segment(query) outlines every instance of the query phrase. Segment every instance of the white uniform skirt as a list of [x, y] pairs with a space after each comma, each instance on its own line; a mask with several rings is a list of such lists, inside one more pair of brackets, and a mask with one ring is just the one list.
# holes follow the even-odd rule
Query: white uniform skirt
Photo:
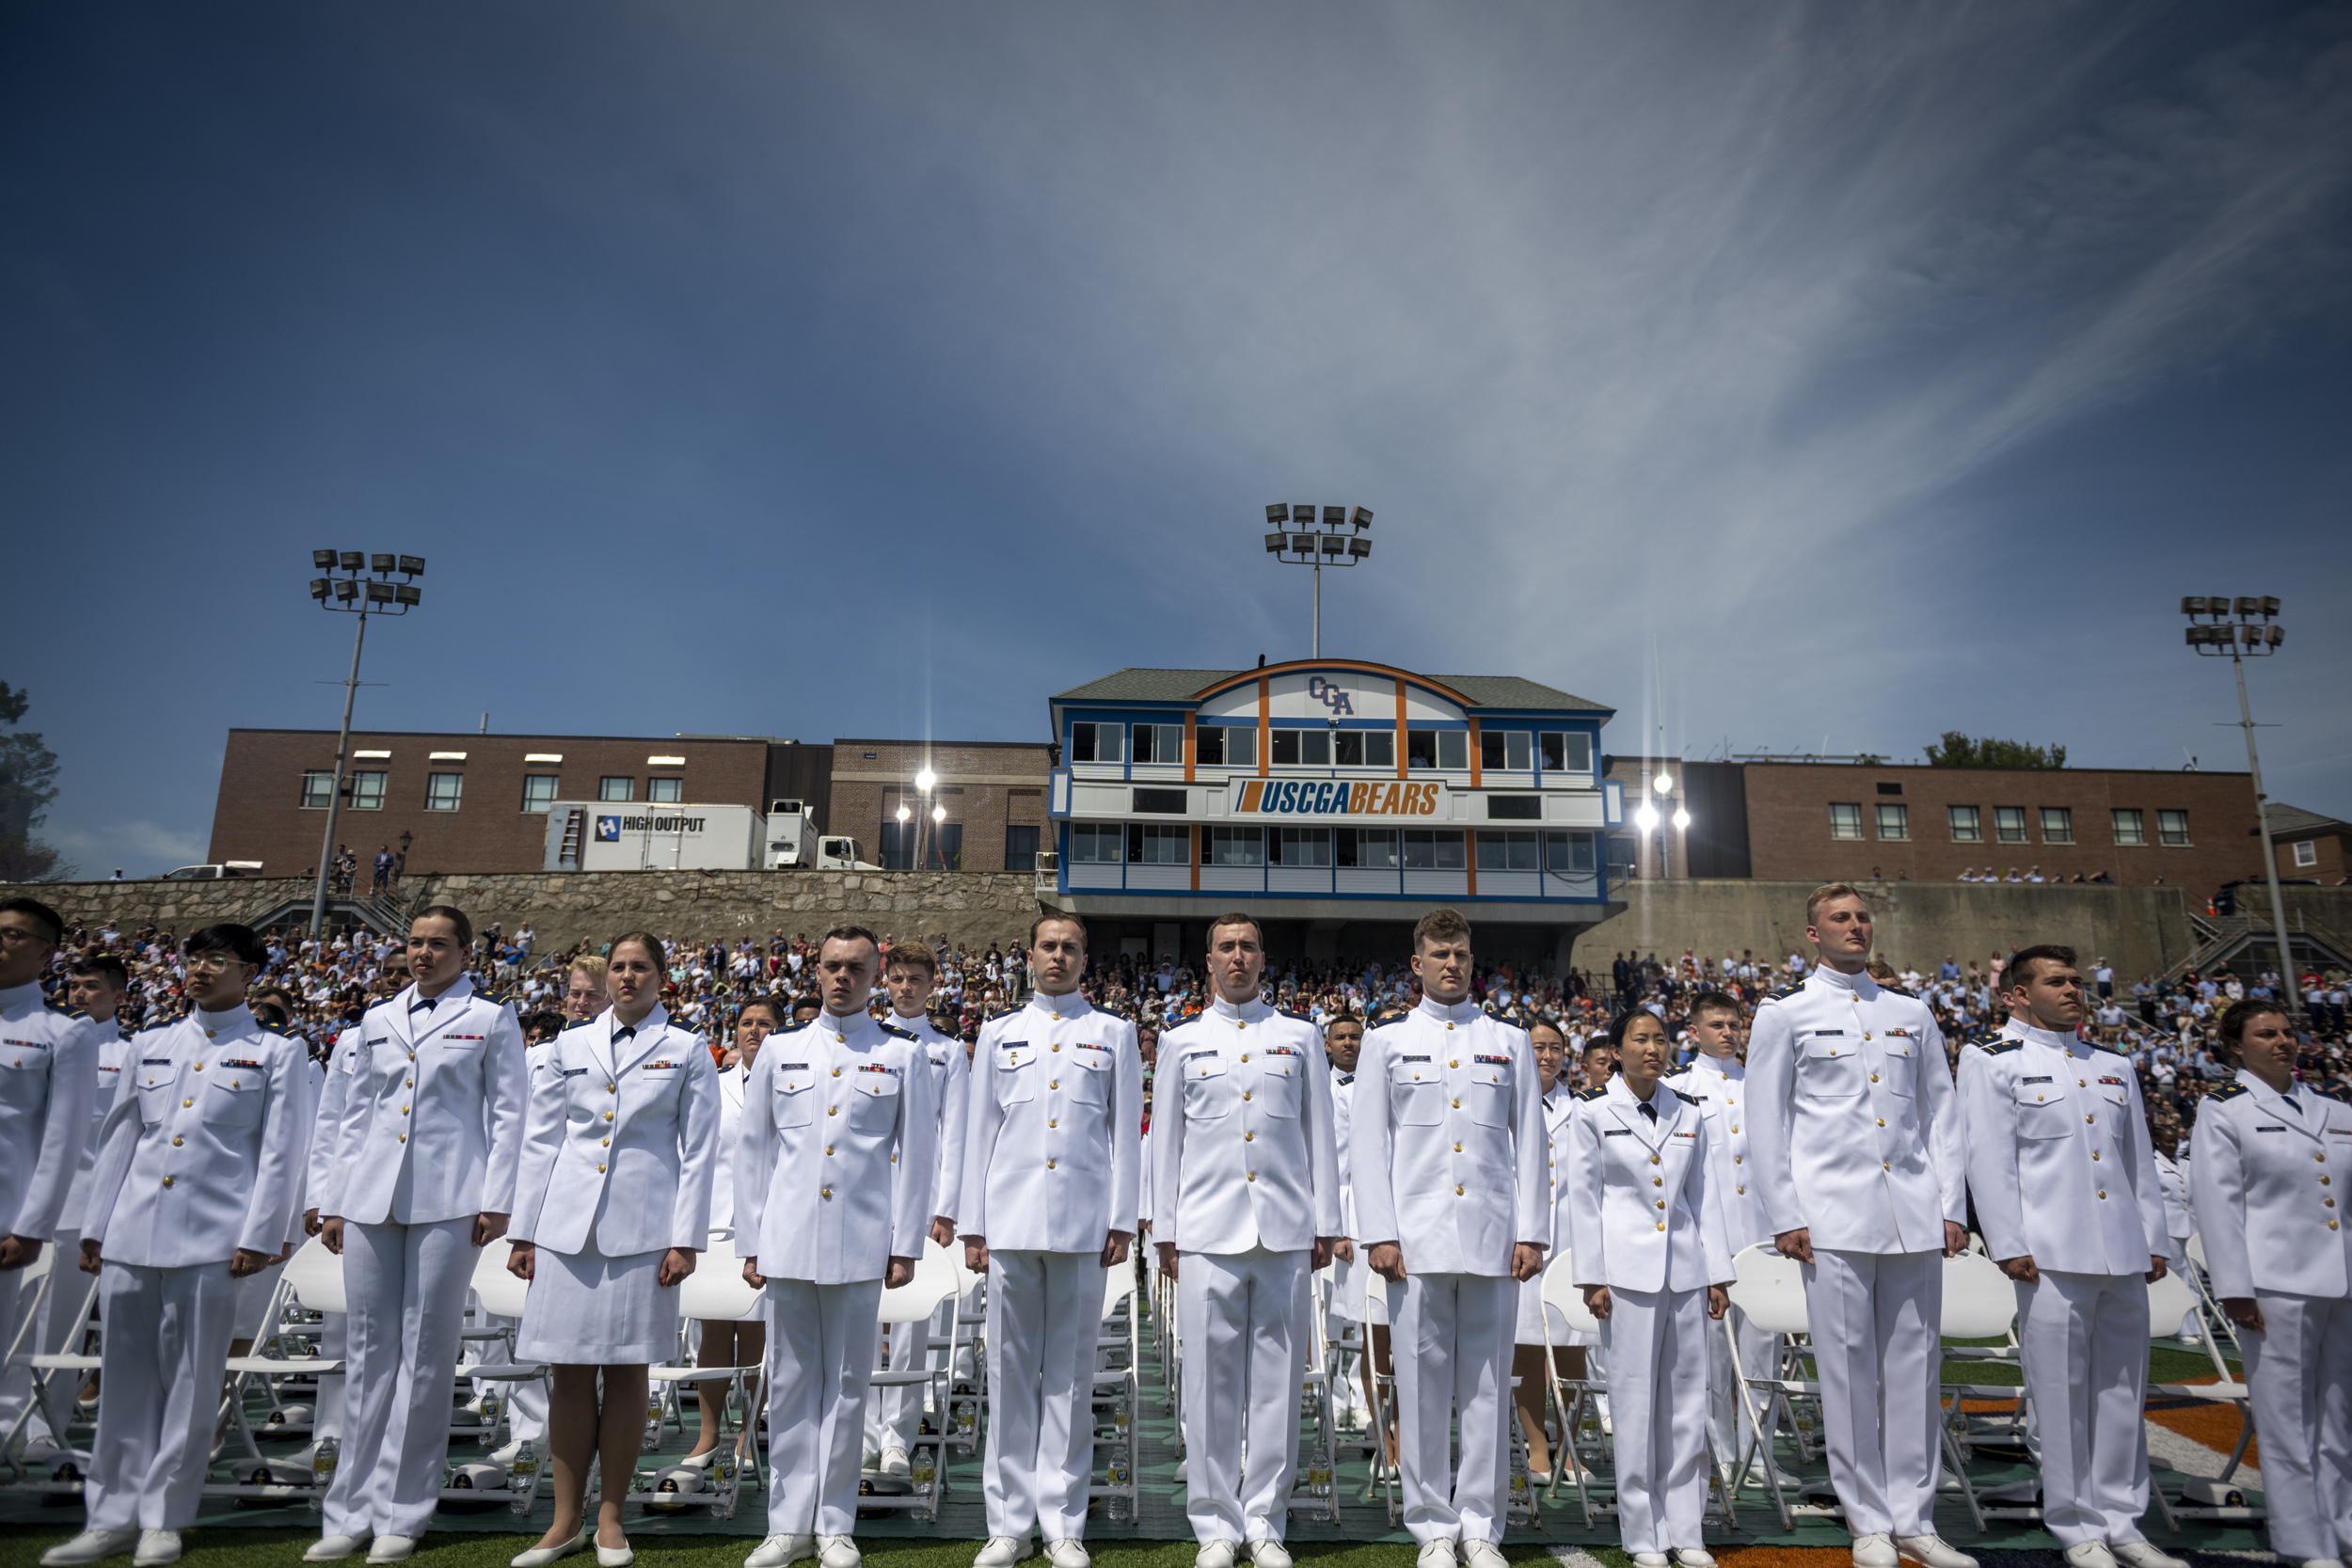
[[667, 1361], [676, 1353], [680, 1322], [678, 1289], [658, 1286], [661, 1250], [609, 1259], [591, 1246], [578, 1254], [562, 1254], [542, 1246], [535, 1250], [533, 1277], [526, 1298], [516, 1351], [518, 1359], [574, 1365], [649, 1365]]

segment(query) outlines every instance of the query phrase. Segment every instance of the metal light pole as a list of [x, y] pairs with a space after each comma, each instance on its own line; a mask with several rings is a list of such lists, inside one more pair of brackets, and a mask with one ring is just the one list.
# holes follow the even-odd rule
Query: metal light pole
[[[349, 738], [367, 617], [371, 613], [399, 616], [421, 605], [421, 592], [413, 582], [425, 570], [422, 557], [329, 550], [313, 550], [314, 569], [332, 574], [340, 570], [348, 576], [314, 578], [310, 584], [310, 596], [324, 608], [358, 615], [353, 656], [340, 733], [323, 844], [315, 880], [310, 927], [313, 939], [323, 939], [324, 921], [349, 746]], [[396, 585], [389, 579], [397, 571], [406, 579]], [[373, 579], [361, 579], [362, 567], [374, 574]]]
[[914, 782], [924, 801], [924, 806], [914, 822], [914, 844], [913, 859], [913, 869], [919, 871], [926, 869], [923, 857], [923, 818], [930, 816], [931, 793], [937, 783], [936, 773], [927, 765], [917, 772]]
[[1312, 657], [1320, 658], [1320, 571], [1327, 562], [1335, 567], [1358, 565], [1370, 556], [1373, 542], [1361, 534], [1373, 519], [1373, 512], [1361, 507], [1322, 506], [1319, 529], [1316, 505], [1276, 503], [1265, 508], [1268, 531], [1263, 536], [1265, 550], [1286, 563], [1308, 564], [1313, 569]]
[[[2277, 596], [2184, 596], [2180, 610], [2191, 619], [2185, 640], [2201, 657], [2229, 657], [2233, 666], [2256, 806], [2258, 831], [2279, 958], [2282, 999], [2292, 1021], [2304, 1022], [2304, 1013], [2276, 863], [2243, 665], [2245, 657], [2267, 657], [2277, 651], [2283, 640], [2283, 627], [2274, 622], [2280, 605]], [[2200, 624], [2200, 617], [2210, 617], [2210, 624]]]

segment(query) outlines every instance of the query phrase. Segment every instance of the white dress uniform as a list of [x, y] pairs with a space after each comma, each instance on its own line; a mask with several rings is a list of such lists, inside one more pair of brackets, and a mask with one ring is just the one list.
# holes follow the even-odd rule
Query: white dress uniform
[[[925, 1015], [894, 1015], [889, 1024], [914, 1037], [921, 1046], [932, 1076], [937, 1127], [934, 1145], [937, 1173], [931, 1217], [953, 1219], [961, 1175], [961, 1164], [970, 1066], [961, 1042], [940, 1032]], [[866, 1412], [866, 1445], [878, 1453], [890, 1448], [910, 1449], [918, 1433], [923, 1405], [923, 1387], [908, 1385], [869, 1390]], [[958, 1303], [951, 1297], [941, 1305], [928, 1324], [897, 1324], [884, 1347], [878, 1323], [877, 1369], [898, 1371], [911, 1370], [920, 1364], [930, 1337], [946, 1335]]]
[[[1719, 1058], [1701, 1053], [1681, 1072], [1664, 1080], [1670, 1085], [1697, 1100], [1708, 1127], [1710, 1160], [1707, 1193], [1733, 1258], [1749, 1246], [1771, 1243], [1772, 1237], [1752, 1164], [1746, 1068], [1738, 1058]], [[1708, 1431], [1718, 1461], [1729, 1465], [1740, 1451], [1741, 1395], [1732, 1353], [1732, 1336], [1738, 1337], [1739, 1368], [1753, 1377], [1772, 1376], [1776, 1337], [1755, 1327], [1736, 1306], [1727, 1308], [1728, 1336], [1719, 1324], [1708, 1334]]]
[[479, 1213], [513, 1212], [527, 1104], [525, 1051], [512, 1006], [478, 994], [462, 974], [434, 999], [421, 996], [414, 984], [366, 1009], [350, 1050], [338, 1052], [343, 1075], [321, 1216], [342, 1218], [345, 1302], [345, 1435], [323, 1510], [326, 1535], [421, 1537], [437, 1507], [466, 1299], [478, 1256], [471, 1236]]
[[1823, 964], [1801, 983], [1767, 994], [1756, 1013], [1747, 1064], [1754, 1164], [1772, 1233], [1808, 1227], [1816, 1263], [1804, 1271], [1831, 1477], [1852, 1534], [1930, 1535], [1940, 1465], [1938, 1443], [1943, 1226], [1965, 1215], [1965, 1187], [1960, 1117], [1942, 1037], [1926, 1005], [1867, 975], [1844, 974]]
[[842, 1535], [853, 1533], [864, 1406], [872, 1368], [877, 1310], [890, 1257], [920, 1259], [935, 1194], [933, 1077], [918, 1041], [861, 1011], [845, 1018], [830, 1014], [770, 1036], [757, 1056], [746, 1090], [734, 1160], [738, 1255], [756, 1262], [769, 1301], [768, 1415], [773, 1485], [768, 1522], [770, 1534]]
[[1183, 1412], [1187, 1460], [1187, 1516], [1200, 1543], [1281, 1541], [1295, 1471], [1299, 1397], [1311, 1331], [1309, 1266], [1315, 1239], [1342, 1234], [1333, 1117], [1321, 1033], [1309, 1018], [1253, 1000], [1236, 1005], [1218, 997], [1206, 1011], [1161, 1037], [1165, 1064], [1155, 1080], [1152, 1239], [1178, 1249], [1178, 1311], [1184, 1342]]
[[680, 1319], [675, 1288], [659, 1284], [660, 1257], [672, 1247], [700, 1252], [707, 1246], [710, 1195], [719, 1151], [716, 1069], [699, 1036], [672, 1024], [658, 1003], [636, 1025], [627, 1025], [611, 1010], [558, 1035], [536, 1066], [510, 1236], [537, 1249], [516, 1354], [559, 1365], [649, 1365], [675, 1354]]
[[[2153, 1154], [2165, 1206], [2168, 1264], [2175, 1274], [2184, 1274], [2191, 1266], [2186, 1254], [2187, 1241], [2196, 1233], [2191, 1207], [2190, 1180], [2185, 1161], [2177, 1162], [2163, 1149], [2158, 1149]], [[2194, 1339], [2197, 1312], [2192, 1307], [2173, 1331], [2178, 1335]]]
[[990, 1416], [983, 1485], [989, 1535], [1026, 1539], [1034, 1523], [1047, 1541], [1083, 1538], [1092, 1461], [1090, 1384], [1105, 1283], [1101, 1256], [1110, 1233], [1135, 1225], [1139, 1212], [1141, 1067], [1136, 1028], [1074, 993], [1040, 993], [985, 1022], [974, 1053], [958, 1226], [961, 1235], [984, 1239], [990, 1251], [986, 1335]]
[[[1425, 998], [1409, 1012], [1367, 1032], [1350, 1132], [1360, 1247], [1393, 1241], [1401, 1249], [1407, 1278], [1386, 1285], [1399, 1404], [1399, 1448], [1406, 1527], [1417, 1541], [1501, 1541], [1509, 1476], [1510, 1364], [1518, 1287], [1510, 1275], [1516, 1243], [1548, 1248], [1551, 1236], [1539, 1082], [1525, 1031], [1494, 1020], [1469, 1000], [1449, 1006]], [[1448, 1475], [1454, 1407], [1460, 1411], [1459, 1475]]]
[[[302, 1208], [326, 1213], [326, 1206], [341, 1190], [335, 1160], [336, 1145], [353, 1064], [352, 1057], [365, 1037], [364, 1027], [356, 1024], [342, 1031], [328, 1055], [325, 1071], [318, 1076], [318, 1097], [306, 1160]], [[331, 1439], [340, 1444], [344, 1432], [346, 1372], [341, 1371], [318, 1377], [313, 1412], [312, 1439], [315, 1444]], [[348, 1353], [347, 1312], [322, 1313], [319, 1355], [342, 1362]]]
[[[33, 1353], [60, 1352], [83, 1325], [72, 1320], [86, 1287], [77, 1268], [83, 1217], [100, 1132], [119, 1084], [128, 1038], [111, 1021], [91, 1022], [79, 1010], [47, 1004], [37, 984], [0, 991], [0, 1234], [47, 1235], [57, 1250], [47, 1289], [40, 1293]], [[33, 1159], [46, 1156], [50, 1118], [62, 1132], [74, 1113], [60, 1096], [39, 1104], [59, 1069], [56, 1052], [63, 1044], [66, 1077], [93, 1079], [80, 1099], [86, 1110], [83, 1137], [66, 1139], [65, 1157], [73, 1163], [70, 1182], [50, 1231], [18, 1230], [20, 1224], [37, 1224], [55, 1195], [29, 1191]], [[63, 1443], [72, 1402], [62, 1380], [53, 1380], [50, 1408], [32, 1411], [25, 1429], [26, 1436], [48, 1434]], [[10, 1366], [0, 1379], [0, 1433], [9, 1429], [31, 1394], [30, 1366]], [[22, 1314], [33, 1305], [22, 1298], [20, 1273], [0, 1274], [0, 1328], [14, 1344]], [[86, 1054], [78, 1040], [81, 1022], [88, 1022], [96, 1049]]]
[[1352, 1180], [1352, 1114], [1356, 1072], [1330, 1068], [1327, 1080], [1330, 1094], [1343, 1236], [1350, 1239], [1353, 1258], [1335, 1261], [1331, 1291], [1331, 1310], [1335, 1317], [1359, 1323], [1365, 1319], [1368, 1281], [1375, 1279], [1364, 1259], [1365, 1249], [1356, 1240], [1358, 1218]]
[[2065, 1547], [2090, 1542], [2119, 1544], [2144, 1540], [2137, 1521], [2147, 1507], [2149, 1480], [2143, 1426], [2150, 1327], [2146, 1281], [2153, 1259], [2168, 1253], [2162, 1199], [2135, 1073], [2122, 1056], [2065, 1034], [2020, 1024], [2020, 1036], [1963, 1055], [1959, 1080], [1971, 1190], [1987, 1248], [1996, 1261], [2031, 1255], [2041, 1278], [2016, 1286], [2023, 1370], [2032, 1404], [2038, 1408], [2044, 1526]]
[[1675, 1548], [1700, 1548], [1708, 1481], [1706, 1363], [1710, 1328], [1705, 1289], [1731, 1280], [1731, 1256], [1717, 1210], [1708, 1202], [1712, 1130], [1694, 1097], [1661, 1085], [1644, 1101], [1620, 1075], [1582, 1101], [1566, 1135], [1565, 1202], [1575, 1285], [1609, 1287], [1613, 1312], [1601, 1322], [1601, 1341], [1615, 1377], [1612, 1413], [1621, 1543], [1627, 1552], [1664, 1553]]
[[83, 1238], [101, 1243], [103, 1389], [85, 1499], [91, 1529], [181, 1529], [194, 1521], [206, 1471], [229, 1341], [235, 1284], [228, 1266], [238, 1249], [274, 1255], [301, 1229], [298, 1203], [310, 1109], [307, 1053], [302, 1040], [262, 1026], [242, 1004], [220, 1013], [199, 1012], [133, 1037], [129, 1073], [104, 1125]]
[[[1548, 1260], [1568, 1245], [1565, 1195], [1567, 1128], [1577, 1113], [1577, 1095], [1563, 1079], [1542, 1097], [1545, 1130], [1545, 1204], [1550, 1219], [1547, 1234]], [[1539, 1348], [1545, 1346], [1545, 1308], [1542, 1299], [1543, 1275], [1519, 1282], [1515, 1323], [1515, 1344]]]
[[2192, 1191], [2213, 1292], [2217, 1299], [2253, 1298], [2265, 1323], [2264, 1330], [2238, 1329], [2262, 1460], [2271, 1548], [2283, 1559], [2326, 1560], [2352, 1551], [2352, 1227], [2344, 1224], [2352, 1175], [2352, 1106], [2336, 1091], [2296, 1083], [2284, 1097], [2242, 1069], [2235, 1082], [2204, 1099], [2192, 1133]]

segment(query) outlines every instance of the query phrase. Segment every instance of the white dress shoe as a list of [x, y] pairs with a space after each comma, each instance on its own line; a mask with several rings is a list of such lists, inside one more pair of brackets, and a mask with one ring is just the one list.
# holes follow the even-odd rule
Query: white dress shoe
[[1673, 1548], [1670, 1554], [1676, 1568], [1716, 1568], [1716, 1560], [1702, 1547]]
[[540, 1568], [581, 1550], [592, 1539], [591, 1529], [584, 1524], [574, 1536], [556, 1544], [528, 1549], [510, 1560], [510, 1568]]
[[1043, 1555], [1053, 1568], [1090, 1568], [1090, 1557], [1083, 1542], [1075, 1537], [1046, 1541]]
[[510, 1441], [502, 1446], [494, 1449], [486, 1456], [489, 1462], [511, 1466], [520, 1455], [524, 1441], [518, 1438]]
[[1247, 1548], [1256, 1568], [1293, 1568], [1293, 1559], [1283, 1543], [1269, 1537], [1248, 1544]]
[[2108, 1549], [2114, 1558], [2133, 1568], [2190, 1568], [2190, 1564], [2183, 1559], [2168, 1554], [2145, 1540], [2124, 1543], [2107, 1543]]
[[1173, 1474], [1172, 1480], [1176, 1484], [1183, 1485], [1187, 1483], [1188, 1468], [1188, 1457], [1180, 1461]]
[[1416, 1568], [1452, 1568], [1455, 1558], [1454, 1542], [1449, 1538], [1439, 1538], [1424, 1544], [1418, 1551]]
[[1898, 1568], [1899, 1558], [1892, 1538], [1888, 1533], [1879, 1532], [1853, 1537], [1851, 1549], [1851, 1560], [1855, 1568]]
[[1463, 1541], [1458, 1548], [1458, 1557], [1466, 1568], [1508, 1568], [1506, 1558], [1496, 1544], [1483, 1540]]
[[624, 1535], [623, 1544], [618, 1547], [606, 1547], [599, 1543], [595, 1549], [599, 1568], [628, 1568], [634, 1560], [634, 1553]]
[[74, 1565], [93, 1562], [130, 1552], [138, 1543], [140, 1532], [135, 1528], [118, 1529], [87, 1529], [44, 1553], [40, 1560], [42, 1568], [70, 1568]]
[[815, 1552], [815, 1537], [810, 1534], [779, 1533], [770, 1535], [745, 1559], [745, 1568], [784, 1568], [800, 1560], [813, 1556]]
[[[1034, 1548], [1029, 1537], [1013, 1537], [996, 1536], [989, 1539], [975, 1558], [974, 1568], [1009, 1568], [1031, 1556]], [[763, 1564], [754, 1568], [764, 1568]]]
[[820, 1535], [817, 1538], [818, 1559], [821, 1568], [861, 1568], [862, 1553], [851, 1536], [844, 1534]]
[[1636, 1552], [1629, 1555], [1634, 1568], [1670, 1568], [1670, 1559], [1666, 1554], [1651, 1552]]
[[1198, 1548], [1195, 1560], [1195, 1568], [1233, 1568], [1238, 1543], [1218, 1539], [1210, 1541]]
[[372, 1564], [388, 1564], [405, 1561], [412, 1555], [416, 1543], [414, 1538], [398, 1535], [377, 1535], [370, 1548], [367, 1560]]
[[2067, 1546], [2063, 1550], [2064, 1560], [2071, 1568], [2116, 1568], [2116, 1560], [2104, 1544], [2097, 1542], [2085, 1542]]
[[904, 1479], [911, 1476], [911, 1465], [908, 1453], [904, 1448], [894, 1445], [884, 1449], [881, 1454], [878, 1467], [881, 1474], [887, 1477]]
[[159, 1568], [178, 1561], [183, 1554], [180, 1533], [173, 1529], [142, 1529], [133, 1558], [135, 1568]]
[[342, 1560], [359, 1550], [366, 1543], [367, 1537], [331, 1534], [323, 1537], [306, 1549], [302, 1560], [307, 1562], [324, 1562]]
[[1926, 1568], [1980, 1568], [1977, 1559], [1946, 1544], [1937, 1536], [1930, 1534], [1920, 1536], [1896, 1537], [1895, 1544], [1900, 1558], [1905, 1561], [1922, 1564]]

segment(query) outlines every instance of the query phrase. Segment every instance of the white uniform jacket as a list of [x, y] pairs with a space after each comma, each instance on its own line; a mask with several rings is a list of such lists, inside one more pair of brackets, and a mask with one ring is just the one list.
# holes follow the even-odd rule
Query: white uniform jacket
[[934, 1078], [919, 1041], [862, 1011], [844, 1019], [825, 1012], [807, 1024], [775, 1033], [764, 1042], [745, 1088], [742, 1117], [733, 1155], [738, 1256], [755, 1260], [763, 1276], [836, 1286], [882, 1279], [891, 1257], [920, 1259], [931, 1213], [936, 1120]]
[[934, 1146], [937, 1176], [931, 1216], [955, 1219], [962, 1174], [962, 1152], [967, 1122], [970, 1062], [961, 1041], [945, 1035], [925, 1017], [892, 1017], [887, 1023], [915, 1037], [931, 1068], [937, 1129]]
[[1605, 1088], [1582, 1094], [1566, 1133], [1565, 1201], [1575, 1284], [1646, 1291], [1686, 1291], [1731, 1282], [1731, 1253], [1718, 1213], [1707, 1200], [1711, 1127], [1693, 1097], [1661, 1084], [1648, 1101], [1658, 1115], [1652, 1120], [1621, 1076], [1613, 1076]]
[[731, 1229], [735, 1226], [734, 1201], [734, 1153], [739, 1142], [742, 1109], [750, 1070], [739, 1061], [738, 1065], [717, 1070], [719, 1157], [714, 1166], [709, 1222], [711, 1230]]
[[347, 1087], [353, 1076], [352, 1057], [364, 1038], [363, 1025], [352, 1025], [339, 1035], [320, 1082], [318, 1100], [306, 1158], [305, 1208], [317, 1210], [323, 1216], [334, 1214], [342, 1197], [344, 1168], [336, 1162]]
[[2153, 1259], [2169, 1255], [2162, 1199], [2135, 1074], [2125, 1058], [2073, 1037], [2028, 1026], [2021, 1034], [1963, 1056], [1959, 1077], [1969, 1175], [1979, 1222], [1991, 1256], [1999, 1261], [2030, 1255], [2042, 1270], [2106, 1276], [2143, 1275]]
[[1802, 983], [1769, 993], [1756, 1009], [1747, 1061], [1752, 1148], [1768, 1226], [1774, 1236], [1804, 1227], [1815, 1248], [1882, 1254], [1942, 1251], [1945, 1222], [1964, 1222], [1965, 1175], [1959, 1112], [1943, 1040], [1925, 1003], [1880, 986], [1866, 974], [1848, 975], [1822, 965]]
[[1539, 1080], [1525, 1031], [1494, 1020], [1470, 1001], [1449, 1006], [1424, 998], [1414, 1009], [1368, 1032], [1360, 1056], [1351, 1126], [1351, 1158], [1360, 1243], [1398, 1243], [1409, 1272], [1509, 1277], [1515, 1242], [1548, 1249], [1553, 1237]]
[[1332, 1123], [1340, 1210], [1341, 1236], [1355, 1238], [1358, 1216], [1352, 1187], [1352, 1109], [1356, 1073], [1330, 1067], [1327, 1080], [1332, 1107]]
[[310, 1072], [305, 1041], [259, 1023], [243, 1004], [222, 1013], [199, 1012], [133, 1037], [127, 1079], [104, 1124], [83, 1238], [101, 1242], [105, 1260], [154, 1268], [226, 1263], [238, 1248], [273, 1255], [300, 1232], [299, 1202], [311, 1115]]
[[100, 1022], [101, 1037], [87, 1136], [58, 1225], [58, 1229], [79, 1231], [87, 1207], [88, 1193], [104, 1122], [119, 1088], [128, 1058], [131, 1037], [108, 1019]]
[[1708, 1196], [1717, 1207], [1725, 1239], [1735, 1256], [1748, 1246], [1771, 1242], [1772, 1236], [1755, 1173], [1750, 1136], [1751, 1107], [1744, 1065], [1736, 1058], [1724, 1059], [1700, 1054], [1683, 1071], [1665, 1080], [1668, 1085], [1697, 1099], [1708, 1128], [1710, 1151]]
[[707, 1247], [712, 1180], [719, 1157], [717, 1070], [699, 1036], [671, 1024], [659, 1004], [629, 1032], [612, 1010], [564, 1032], [538, 1052], [510, 1236], [570, 1255], [594, 1245], [600, 1255], [617, 1259], [673, 1247], [699, 1251]]
[[1554, 1256], [1569, 1245], [1567, 1191], [1568, 1130], [1578, 1111], [1578, 1096], [1563, 1080], [1542, 1098], [1546, 1134], [1546, 1191], [1550, 1218], [1548, 1243]]
[[1260, 1247], [1281, 1252], [1306, 1251], [1317, 1238], [1343, 1235], [1331, 1097], [1320, 1033], [1311, 1020], [1255, 1000], [1233, 1005], [1220, 998], [1195, 1018], [1163, 1035], [1153, 1112], [1152, 1238], [1186, 1252], [1232, 1255]]
[[[1025, 1006], [997, 1013], [983, 1024], [973, 1058], [958, 1230], [963, 1236], [983, 1238], [992, 1250], [1099, 1254], [1112, 1230], [1128, 1231], [1140, 1215], [1141, 1066], [1136, 1027], [1118, 1016], [1096, 1010], [1076, 991], [1053, 997], [1039, 991]], [[1163, 1073], [1168, 1060], [1162, 1036]]]
[[463, 975], [425, 1010], [413, 984], [368, 1009], [359, 1024], [363, 1041], [348, 1056], [334, 1153], [337, 1208], [320, 1212], [361, 1223], [423, 1224], [514, 1211], [528, 1099], [525, 1052], [512, 1006], [478, 995]]
[[2251, 1298], [2257, 1291], [2341, 1298], [2352, 1293], [2352, 1228], [2344, 1223], [2352, 1173], [2352, 1103], [2303, 1083], [2292, 1085], [2297, 1110], [2248, 1071], [2240, 1070], [2234, 1083], [2203, 1099], [2192, 1134], [2191, 1181], [2196, 1227], [2202, 1239], [2211, 1286], [2217, 1299]]
[[2177, 1259], [2195, 1229], [2190, 1204], [2190, 1182], [2185, 1163], [2178, 1163], [2161, 1151], [2154, 1153], [2154, 1163], [2163, 1196], [2168, 1238], [2173, 1244], [2169, 1250]]
[[0, 1232], [46, 1243], [59, 1227], [89, 1133], [102, 1044], [111, 1026], [103, 1028], [79, 1010], [51, 1005], [36, 982], [0, 991]]

